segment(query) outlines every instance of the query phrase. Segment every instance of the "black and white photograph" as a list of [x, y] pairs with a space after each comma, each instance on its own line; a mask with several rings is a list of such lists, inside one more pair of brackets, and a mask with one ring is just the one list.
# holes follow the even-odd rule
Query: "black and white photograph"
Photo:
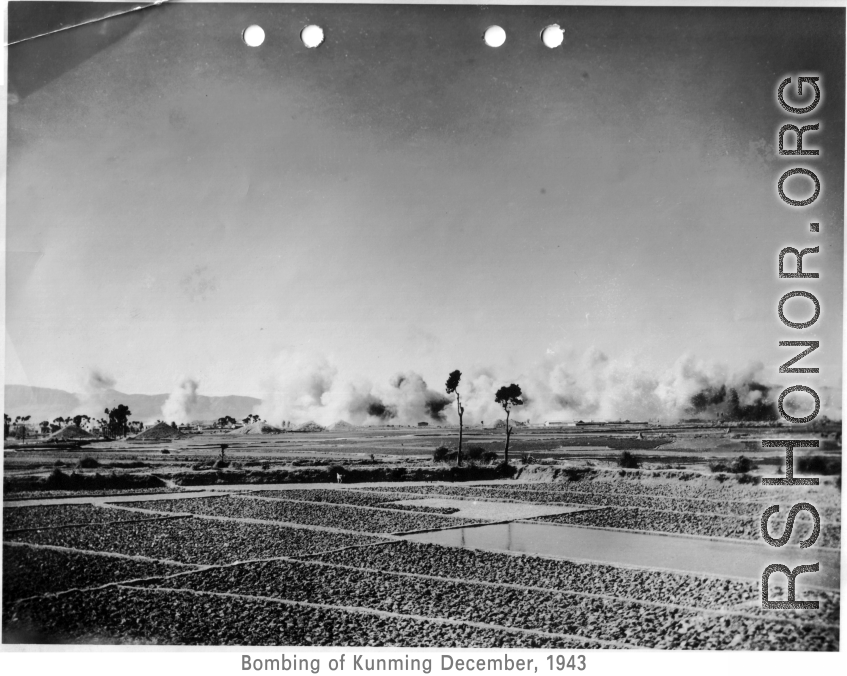
[[227, 658], [230, 671], [589, 672], [595, 650], [836, 652], [840, 649], [845, 97], [845, 8], [841, 6], [717, 6], [66, 2], [10, 0], [5, 34], [5, 311], [2, 602], [2, 651], [108, 646], [245, 647]]

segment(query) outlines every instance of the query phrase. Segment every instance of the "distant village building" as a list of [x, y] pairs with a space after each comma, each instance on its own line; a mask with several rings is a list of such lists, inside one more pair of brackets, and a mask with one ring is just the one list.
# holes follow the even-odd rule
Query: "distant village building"
[[543, 424], [547, 427], [574, 427], [577, 425], [577, 421], [556, 420], [550, 420], [552, 421], [547, 421]]
[[426, 422], [418, 422], [418, 427], [428, 427], [430, 423]]

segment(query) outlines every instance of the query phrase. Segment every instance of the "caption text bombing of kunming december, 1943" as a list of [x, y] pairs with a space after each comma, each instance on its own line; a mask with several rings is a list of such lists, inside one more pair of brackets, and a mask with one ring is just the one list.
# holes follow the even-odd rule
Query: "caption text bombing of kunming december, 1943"
[[[370, 657], [364, 654], [354, 654], [348, 662], [346, 654], [328, 658], [326, 665], [328, 671], [352, 671], [385, 672], [408, 671], [430, 674], [433, 668], [433, 659], [412, 657], [394, 658]], [[538, 666], [533, 658], [515, 658], [506, 653], [501, 656], [467, 658], [444, 654], [439, 655], [439, 665], [442, 672], [515, 672], [538, 673]], [[317, 674], [322, 671], [321, 659], [316, 657], [308, 658], [282, 654], [277, 657], [256, 657], [246, 654], [241, 654], [241, 671], [296, 671]], [[550, 654], [541, 662], [548, 671], [582, 671], [586, 669], [586, 659], [584, 655], [564, 654]]]

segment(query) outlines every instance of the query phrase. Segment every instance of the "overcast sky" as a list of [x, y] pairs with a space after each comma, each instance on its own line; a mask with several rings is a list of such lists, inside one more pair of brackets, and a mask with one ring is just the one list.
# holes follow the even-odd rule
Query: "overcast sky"
[[[167, 392], [182, 374], [199, 379], [202, 393], [259, 395], [272, 360], [287, 351], [326, 356], [343, 372], [381, 380], [411, 368], [438, 385], [453, 368], [485, 368], [512, 379], [551, 354], [580, 353], [593, 348], [659, 371], [686, 353], [738, 369], [760, 360], [772, 382], [790, 384], [776, 369], [789, 355], [776, 341], [819, 338], [820, 383], [840, 387], [843, 169], [843, 11], [691, 9], [225, 6], [200, 4], [165, 6], [9, 48], [10, 78], [17, 93], [9, 107], [6, 381], [78, 391], [91, 368], [108, 373], [123, 392]], [[818, 158], [777, 158], [776, 130], [791, 118], [776, 105], [775, 90], [783, 76], [820, 72], [825, 101], [801, 123], [821, 122], [822, 131], [806, 135], [807, 146], [823, 148]], [[789, 209], [775, 195], [778, 175], [792, 166], [814, 167], [823, 181], [823, 193], [813, 207]], [[798, 332], [781, 327], [775, 311], [780, 295], [797, 288], [816, 292], [824, 311], [814, 331]], [[801, 284], [776, 279], [777, 251], [788, 246], [821, 246], [823, 254], [806, 260], [822, 279]], [[323, 25], [327, 41], [314, 51], [302, 47], [297, 34], [307, 22]], [[566, 28], [564, 47], [547, 50], [537, 36], [551, 22]], [[508, 31], [504, 47], [491, 49], [480, 40], [485, 26], [497, 23]], [[248, 24], [261, 24], [268, 38], [257, 50], [244, 45], [239, 34]], [[821, 222], [821, 234], [809, 235], [809, 221]]]

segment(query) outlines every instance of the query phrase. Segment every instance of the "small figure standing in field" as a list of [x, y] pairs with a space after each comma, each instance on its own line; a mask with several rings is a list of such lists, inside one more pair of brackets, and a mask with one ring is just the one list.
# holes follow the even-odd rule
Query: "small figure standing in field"
[[342, 476], [340, 473], [336, 473], [337, 483], [342, 483]]

